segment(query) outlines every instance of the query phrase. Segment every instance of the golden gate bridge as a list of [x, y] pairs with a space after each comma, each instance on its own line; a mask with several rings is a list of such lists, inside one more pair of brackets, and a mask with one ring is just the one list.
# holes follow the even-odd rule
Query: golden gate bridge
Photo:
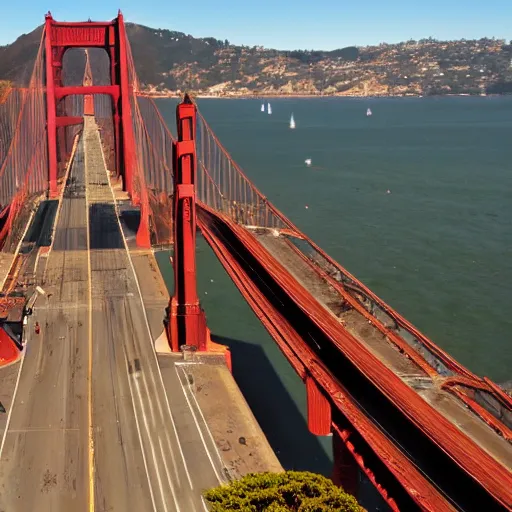
[[[49, 269], [38, 273], [38, 261], [54, 249], [58, 239], [57, 218], [67, 215], [65, 197], [75, 196], [94, 206], [85, 217], [97, 219], [97, 228], [80, 224], [67, 226], [61, 252], [69, 259], [71, 238], [87, 252], [119, 222], [126, 234], [128, 223], [137, 234], [126, 244], [143, 250], [173, 244], [174, 291], [167, 308], [157, 351], [221, 354], [230, 366], [229, 350], [212, 342], [196, 289], [195, 236], [198, 227], [231, 278], [306, 386], [308, 429], [317, 436], [333, 436], [333, 481], [356, 493], [359, 470], [370, 479], [392, 510], [452, 511], [457, 510], [512, 510], [512, 397], [488, 378], [476, 376], [443, 351], [328, 255], [288, 219], [260, 192], [233, 160], [187, 94], [176, 109], [176, 133], [171, 132], [152, 98], [141, 90], [121, 14], [111, 22], [57, 22], [48, 13], [29, 83], [14, 83], [0, 104], [0, 241], [5, 258], [0, 261], [5, 276], [0, 305], [0, 360], [10, 366], [25, 355], [23, 336], [8, 319], [24, 308], [35, 286], [46, 286]], [[97, 135], [109, 181], [87, 172]], [[85, 176], [72, 169], [78, 162], [85, 162]], [[89, 466], [100, 467], [93, 449]], [[115, 209], [103, 208], [113, 193]], [[94, 502], [94, 477], [87, 496]], [[136, 223], [127, 220], [127, 212], [136, 213]], [[168, 510], [180, 510], [178, 500]], [[89, 419], [94, 427], [95, 415], [89, 412]]]

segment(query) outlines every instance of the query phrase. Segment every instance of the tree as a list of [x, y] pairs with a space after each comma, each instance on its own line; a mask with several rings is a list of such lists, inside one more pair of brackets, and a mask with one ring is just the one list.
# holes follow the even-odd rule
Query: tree
[[249, 474], [237, 481], [206, 491], [204, 496], [211, 506], [211, 512], [228, 512], [234, 510], [242, 512], [294, 512], [362, 512], [363, 510], [358, 504], [355, 498], [345, 492], [324, 476], [308, 472], [288, 471], [281, 473], [255, 473]]

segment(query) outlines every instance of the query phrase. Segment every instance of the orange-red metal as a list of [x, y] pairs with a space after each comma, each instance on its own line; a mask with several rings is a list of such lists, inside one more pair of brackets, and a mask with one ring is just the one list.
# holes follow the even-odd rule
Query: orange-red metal
[[[353, 464], [356, 463], [380, 493], [393, 512], [397, 512], [400, 510], [395, 500], [389, 496], [387, 490], [380, 485], [371, 469], [367, 467], [362, 456], [357, 453], [356, 447], [350, 438], [352, 433], [347, 429], [341, 429], [337, 425], [333, 425], [333, 445], [334, 465], [332, 478], [335, 483], [343, 487], [349, 492], [351, 488], [358, 490], [358, 473], [356, 476]], [[341, 442], [345, 444], [345, 449], [341, 446]], [[349, 457], [349, 452], [352, 457]], [[357, 494], [353, 491], [352, 494]]]
[[19, 357], [20, 352], [17, 346], [10, 336], [5, 331], [1, 325], [0, 327], [0, 366], [2, 366], [14, 362]]
[[208, 334], [205, 315], [200, 305], [197, 294], [195, 249], [196, 241], [196, 210], [195, 191], [196, 157], [195, 148], [196, 108], [187, 95], [184, 101], [178, 105], [176, 115], [178, 139], [173, 145], [174, 175], [174, 276], [175, 290], [169, 306], [168, 338], [173, 351], [178, 351], [184, 345], [192, 346], [201, 351], [207, 350]]
[[[308, 372], [318, 382], [322, 382], [322, 387], [331, 398], [335, 407], [350, 423], [360, 435], [359, 443], [371, 448], [381, 460], [386, 462], [388, 469], [423, 508], [437, 512], [452, 512], [453, 508], [447, 504], [445, 499], [430, 482], [426, 481], [416, 466], [405, 456], [396, 447], [364, 414], [339, 382], [317, 361], [317, 357], [286, 319], [274, 308], [269, 300], [247, 276], [242, 268], [230, 252], [229, 247], [218, 237], [215, 227], [211, 225], [209, 215], [217, 216], [215, 212], [200, 203], [200, 214], [198, 221], [201, 231], [225, 269], [258, 318], [276, 341], [278, 346], [299, 376], [304, 380]], [[388, 494], [391, 490], [381, 486], [375, 476], [372, 480], [383, 497], [389, 504], [391, 499]], [[364, 469], [364, 461], [360, 456], [357, 463]], [[208, 212], [207, 217], [202, 214]], [[226, 218], [222, 222], [229, 222]]]
[[307, 375], [305, 380], [307, 401], [307, 409], [308, 427], [310, 432], [318, 436], [328, 436], [331, 432], [331, 407], [329, 401], [314, 379], [309, 375]]
[[[248, 231], [225, 216], [207, 208], [203, 208], [218, 222], [225, 226], [269, 274], [272, 278], [293, 300], [300, 308], [332, 341], [337, 348], [370, 379], [389, 400], [426, 436], [442, 449], [477, 481], [481, 483], [498, 502], [506, 505], [512, 501], [511, 475], [493, 458], [426, 402], [367, 350], [333, 318], [325, 314], [324, 308], [309, 295]], [[389, 451], [391, 446], [371, 428], [356, 404], [351, 403], [348, 395], [340, 392], [339, 383], [314, 353], [300, 355], [299, 349], [308, 351], [303, 340], [294, 336], [289, 338], [290, 328], [282, 316], [276, 323], [272, 320], [273, 329], [286, 333], [287, 351], [293, 351], [330, 398], [344, 413], [352, 415], [353, 424], [361, 435], [371, 434], [370, 438], [377, 442], [371, 446], [375, 453], [381, 453], [384, 448]], [[396, 448], [394, 457], [401, 461], [399, 465], [392, 462], [388, 455], [379, 455], [388, 468], [403, 484], [415, 501], [428, 503], [427, 510], [452, 510], [451, 505], [431, 489], [426, 496], [426, 480], [408, 466], [407, 461]], [[201, 217], [201, 230], [222, 262], [230, 261], [225, 267], [231, 276], [231, 269], [237, 266], [229, 252], [229, 246], [219, 246], [215, 240], [221, 227], [210, 227]], [[256, 295], [255, 288], [246, 282], [239, 288], [247, 299], [245, 290], [250, 288], [253, 298], [248, 302], [267, 301], [263, 295]], [[239, 267], [237, 281], [246, 281], [250, 278]], [[279, 342], [282, 338], [282, 334], [275, 339]], [[270, 313], [265, 309], [267, 319]], [[291, 363], [296, 364], [293, 357]]]
[[359, 467], [354, 458], [354, 451], [349, 449], [348, 445], [350, 433], [348, 430], [341, 430], [335, 426], [333, 433], [333, 460], [334, 458], [332, 479], [335, 484], [341, 487], [350, 494], [357, 496], [359, 489]]
[[[45, 21], [46, 78], [47, 125], [49, 178], [50, 197], [57, 197], [58, 164], [67, 154], [65, 148], [64, 127], [73, 123], [73, 117], [60, 120], [57, 116], [57, 102], [70, 95], [85, 95], [84, 115], [94, 115], [93, 94], [107, 94], [113, 98], [113, 112], [118, 168], [122, 172], [124, 189], [133, 197], [133, 186], [135, 159], [135, 147], [129, 93], [128, 62], [124, 21], [121, 13], [112, 22], [56, 22], [48, 12]], [[62, 80], [63, 57], [67, 49], [72, 47], [91, 48], [105, 48], [111, 60], [112, 85], [96, 86], [86, 82], [83, 86], [64, 87]]]

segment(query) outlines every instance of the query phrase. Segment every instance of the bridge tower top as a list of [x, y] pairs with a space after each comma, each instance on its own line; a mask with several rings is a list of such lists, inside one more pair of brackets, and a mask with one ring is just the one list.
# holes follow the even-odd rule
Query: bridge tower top
[[[60, 100], [71, 95], [83, 95], [106, 94], [112, 98], [112, 111], [114, 123], [117, 174], [122, 176], [124, 188], [133, 196], [133, 180], [135, 161], [135, 145], [131, 114], [130, 94], [133, 90], [133, 78], [129, 72], [128, 45], [123, 16], [119, 10], [119, 14], [114, 20], [103, 22], [92, 21], [76, 22], [62, 22], [54, 20], [50, 12], [45, 15], [45, 37], [48, 145], [50, 195], [55, 196], [57, 192], [58, 164], [66, 161], [66, 150], [63, 132], [65, 127], [77, 123], [77, 119], [58, 116]], [[64, 86], [62, 73], [64, 53], [71, 48], [103, 48], [108, 54], [110, 61], [110, 86], [96, 86], [92, 83], [81, 86]]]

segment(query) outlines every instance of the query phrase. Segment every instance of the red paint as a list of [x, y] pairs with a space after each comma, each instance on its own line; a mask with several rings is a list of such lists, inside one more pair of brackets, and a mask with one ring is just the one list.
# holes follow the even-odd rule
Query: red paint
[[118, 77], [120, 90], [121, 104], [120, 112], [122, 129], [122, 138], [121, 138], [123, 150], [124, 178], [123, 184], [125, 189], [130, 195], [135, 202], [138, 198], [134, 196], [134, 188], [133, 184], [135, 161], [135, 141], [132, 120], [132, 115], [129, 96], [131, 91], [129, 89], [128, 63], [127, 46], [127, 38], [125, 28], [123, 15], [119, 12], [117, 20], [117, 36], [116, 45], [118, 49]]
[[18, 357], [20, 353], [17, 346], [10, 336], [6, 333], [4, 329], [0, 326], [0, 366], [2, 366], [14, 362]]
[[[349, 492], [353, 486], [357, 492], [359, 483], [359, 475], [355, 476], [355, 470], [354, 463], [358, 465], [381, 495], [393, 512], [400, 512], [396, 502], [380, 484], [376, 478], [375, 474], [367, 466], [362, 456], [358, 454], [357, 449], [353, 442], [349, 439], [351, 435], [350, 430], [346, 429], [343, 430], [334, 424], [333, 443], [334, 467], [332, 480], [338, 485], [340, 485]], [[341, 447], [342, 442], [345, 444], [346, 450]], [[349, 459], [349, 452], [352, 456], [352, 460]]]
[[[266, 269], [278, 285], [286, 291], [303, 311], [318, 325], [340, 351], [358, 367], [417, 427], [422, 433], [430, 438], [471, 475], [485, 487], [489, 493], [502, 503], [510, 503], [512, 492], [510, 473], [478, 445], [427, 403], [362, 345], [330, 315], [326, 315], [325, 310], [288, 272], [280, 263], [276, 261], [251, 233], [225, 216], [201, 205], [201, 211], [210, 212], [209, 222], [222, 222]], [[415, 501], [424, 505], [426, 510], [452, 510], [451, 505], [433, 489], [423, 476], [413, 469], [407, 459], [398, 449], [375, 430], [364, 414], [343, 390], [338, 379], [325, 368], [321, 360], [305, 346], [305, 342], [290, 331], [291, 327], [283, 317], [279, 315], [276, 319], [271, 321], [269, 330], [278, 342], [288, 346], [282, 352], [294, 354], [290, 359], [295, 368], [297, 358], [313, 377], [333, 403], [351, 421], [358, 433], [365, 438], [372, 448]], [[243, 284], [239, 288], [251, 305], [255, 302], [265, 304], [254, 310], [263, 313], [267, 319], [274, 315], [272, 304], [250, 283], [247, 275], [239, 267], [237, 281]], [[215, 240], [216, 236], [201, 214], [200, 219], [201, 230], [230, 275], [238, 265], [229, 254], [229, 248]], [[245, 292], [250, 289], [251, 301]], [[270, 323], [266, 319], [265, 327]]]
[[[361, 411], [342, 385], [323, 366], [314, 353], [292, 327], [286, 318], [282, 316], [254, 283], [246, 275], [244, 271], [220, 239], [216, 238], [207, 218], [202, 212], [214, 212], [201, 203], [198, 221], [201, 231], [223, 266], [258, 318], [276, 341], [278, 346], [299, 376], [304, 380], [306, 376], [306, 365], [310, 370], [310, 374], [323, 388], [337, 410], [353, 427], [360, 435], [360, 442], [371, 449], [386, 465], [388, 469], [398, 480], [407, 492], [426, 510], [438, 512], [453, 511], [446, 501], [408, 458], [401, 453], [397, 448], [365, 414]], [[375, 486], [389, 503], [388, 491], [381, 486]], [[360, 465], [364, 463], [361, 458], [357, 461]], [[365, 473], [372, 474], [367, 467]], [[355, 451], [359, 450], [356, 444]]]
[[53, 19], [49, 13], [45, 20], [45, 42], [46, 64], [46, 90], [47, 112], [47, 126], [48, 148], [49, 182], [50, 197], [55, 198], [58, 193], [57, 187], [58, 169], [57, 157], [56, 120], [56, 107], [55, 88], [54, 67], [53, 58], [54, 52], [52, 44], [52, 29]]
[[[111, 96], [113, 101], [114, 135], [116, 143], [116, 154], [117, 172], [123, 176], [123, 186], [135, 202], [133, 182], [135, 162], [135, 146], [130, 103], [130, 94], [134, 93], [130, 89], [128, 69], [127, 42], [123, 16], [120, 12], [118, 17], [110, 22], [80, 22], [72, 23], [55, 21], [50, 14], [46, 14], [45, 25], [47, 124], [49, 179], [50, 197], [57, 197], [57, 187], [59, 156], [61, 161], [67, 157], [62, 137], [65, 126], [78, 123], [76, 118], [57, 118], [56, 107], [58, 101], [70, 95], [85, 95], [84, 108], [84, 115], [94, 115], [94, 103], [91, 95], [106, 94]], [[65, 51], [70, 47], [91, 48], [104, 48], [111, 59], [111, 85], [99, 86], [92, 85], [92, 76], [89, 68], [86, 72], [83, 86], [62, 86], [62, 64]], [[142, 233], [137, 238], [145, 247], [149, 246], [149, 223], [144, 216], [141, 229]], [[63, 148], [62, 155], [57, 155], [57, 147]], [[60, 145], [56, 144], [59, 137]]]
[[323, 391], [319, 387], [314, 379], [309, 375], [307, 375], [305, 381], [306, 385], [307, 405], [307, 411], [308, 427], [311, 433], [318, 436], [328, 436], [331, 432], [331, 408], [330, 403]]
[[170, 310], [168, 326], [168, 338], [173, 351], [179, 351], [181, 346], [190, 345], [201, 351], [207, 350], [208, 338], [208, 333], [205, 314], [200, 305], [197, 294], [195, 249], [196, 245], [196, 207], [195, 188], [196, 166], [195, 132], [196, 128], [196, 107], [186, 95], [184, 101], [178, 105], [176, 114], [178, 141], [173, 143], [174, 181], [174, 274], [175, 291], [170, 303]]

